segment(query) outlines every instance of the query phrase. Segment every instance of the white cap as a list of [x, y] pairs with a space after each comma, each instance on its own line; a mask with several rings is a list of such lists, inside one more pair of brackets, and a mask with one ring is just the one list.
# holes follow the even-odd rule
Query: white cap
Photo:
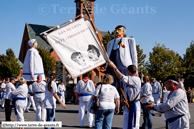
[[30, 47], [33, 46], [34, 46], [34, 44], [36, 41], [36, 39], [32, 39], [28, 41], [28, 43]]

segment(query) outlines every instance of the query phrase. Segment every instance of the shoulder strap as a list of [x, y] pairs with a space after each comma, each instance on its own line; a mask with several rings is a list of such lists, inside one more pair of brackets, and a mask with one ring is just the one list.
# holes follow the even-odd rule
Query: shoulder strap
[[99, 90], [99, 97], [101, 93], [102, 84], [101, 82], [100, 92]]

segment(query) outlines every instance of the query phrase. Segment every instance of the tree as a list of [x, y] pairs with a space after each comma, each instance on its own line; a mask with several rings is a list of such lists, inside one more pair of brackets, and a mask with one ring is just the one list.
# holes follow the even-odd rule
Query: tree
[[53, 57], [51, 57], [51, 53], [48, 51], [42, 48], [38, 47], [37, 50], [38, 50], [41, 57], [43, 61], [44, 71], [44, 72], [47, 77], [48, 70], [50, 69], [52, 73], [55, 69], [55, 61]]
[[156, 44], [156, 45], [153, 49], [152, 48], [153, 52], [150, 52], [149, 57], [149, 62], [146, 63], [146, 67], [150, 76], [155, 76], [157, 80], [165, 81], [163, 80], [165, 80], [167, 76], [172, 75], [181, 75], [179, 74], [179, 70], [181, 67], [181, 63], [179, 54], [174, 52], [173, 50], [169, 50], [169, 48], [166, 48], [165, 45], [160, 46], [160, 44]]
[[[148, 75], [147, 74], [146, 67], [145, 66], [145, 62], [146, 54], [143, 54], [143, 49], [140, 49], [140, 45], [136, 45], [138, 60], [138, 71], [143, 73], [144, 74]], [[115, 32], [113, 31], [112, 33], [108, 32], [108, 34], [104, 35], [103, 38], [102, 42], [106, 50], [107, 50], [107, 46], [108, 42], [112, 40], [113, 39], [115, 39]], [[126, 34], [125, 33], [124, 37], [128, 36]], [[131, 38], [134, 36], [129, 37]]]
[[146, 69], [146, 63], [145, 62], [146, 54], [143, 54], [143, 49], [140, 49], [140, 45], [136, 45], [138, 60], [138, 71], [139, 73], [143, 73], [145, 75], [149, 74], [148, 73]]
[[4, 55], [0, 55], [0, 76], [3, 78], [13, 77], [17, 77], [20, 73], [20, 66], [17, 61], [19, 60], [16, 58], [14, 53], [12, 49], [11, 48], [6, 50], [6, 55], [2, 54]]
[[186, 49], [186, 54], [184, 56], [184, 60], [183, 58], [185, 68], [186, 70], [185, 69], [185, 74], [183, 76], [185, 79], [185, 86], [188, 87], [193, 87], [194, 79], [194, 41], [191, 41], [190, 46], [190, 47]]

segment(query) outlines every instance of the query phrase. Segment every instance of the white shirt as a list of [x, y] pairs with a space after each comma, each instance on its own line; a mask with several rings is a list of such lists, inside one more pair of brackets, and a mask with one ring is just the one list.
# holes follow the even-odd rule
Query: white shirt
[[160, 83], [157, 81], [156, 80], [153, 84], [151, 81], [152, 90], [152, 94], [154, 98], [160, 98], [158, 97], [162, 96], [162, 91]]
[[[77, 92], [79, 94], [84, 94], [82, 93], [89, 94], [93, 94], [95, 90], [95, 88], [94, 83], [90, 80], [89, 79], [86, 83], [82, 80], [80, 80], [77, 85], [75, 92]], [[88, 100], [92, 97], [90, 96], [80, 96], [79, 99], [79, 101], [90, 101]]]
[[120, 48], [118, 44], [121, 39], [121, 38], [114, 39], [108, 42], [107, 47], [107, 54], [109, 58], [110, 56], [110, 55], [113, 49], [114, 49], [114, 50], [119, 48], [120, 54], [120, 58], [122, 63], [125, 67], [129, 67], [128, 66], [133, 64], [134, 65], [138, 68], [138, 62], [137, 53], [135, 40], [134, 38], [130, 38], [124, 37], [126, 38], [122, 38], [122, 41], [125, 46], [125, 48], [121, 47], [120, 45]]
[[14, 85], [10, 82], [6, 85], [6, 94], [5, 99], [9, 99], [8, 98], [12, 91], [14, 91], [16, 89]]
[[65, 85], [63, 85], [59, 84], [58, 87], [58, 92], [60, 93], [66, 91], [66, 89]]
[[[6, 84], [4, 83], [2, 83], [1, 86], [1, 88], [6, 88]], [[6, 92], [6, 89], [2, 89], [2, 92]], [[7, 84], [8, 84], [8, 83], [7, 82]]]
[[184, 89], [184, 85], [182, 81], [179, 81], [178, 84], [180, 87]]
[[101, 89], [101, 91], [99, 99], [100, 101], [100, 107], [97, 109], [100, 110], [111, 109], [115, 109], [115, 105], [114, 101], [115, 99], [120, 97], [118, 92], [116, 88], [113, 86], [109, 84], [103, 84], [102, 87], [102, 89], [100, 84], [99, 86], [98, 86], [93, 94], [94, 96], [98, 96], [99, 95], [100, 87]]
[[181, 90], [183, 89], [178, 89], [174, 91], [173, 91], [165, 103], [158, 104], [154, 105], [154, 108], [158, 111], [163, 113], [164, 111], [164, 115], [166, 119], [172, 118], [177, 116], [184, 115], [188, 115], [190, 117], [189, 109], [188, 106], [188, 102], [187, 97], [185, 91]]
[[52, 90], [50, 91], [48, 91], [48, 85], [49, 81], [46, 85], [45, 89], [46, 93], [45, 91], [45, 97], [44, 104], [45, 108], [52, 109], [56, 108], [56, 100], [54, 96], [52, 95], [55, 93], [57, 93], [57, 86], [55, 82], [53, 80], [51, 83]]
[[149, 82], [145, 83], [141, 88], [141, 93], [140, 91], [141, 96], [145, 96], [145, 98], [141, 100], [141, 103], [148, 103], [150, 101], [154, 102], [154, 99], [152, 95], [152, 88]]
[[[32, 85], [32, 91], [34, 94], [34, 99], [36, 102], [40, 102], [44, 101], [45, 98], [45, 90], [46, 82], [42, 81], [40, 83], [34, 82]], [[37, 92], [44, 92], [44, 93], [35, 93]]]
[[[124, 93], [126, 98], [127, 98], [128, 101], [132, 101], [136, 98], [137, 94], [138, 96], [136, 100], [140, 99], [140, 94], [139, 94], [141, 90], [141, 81], [139, 77], [135, 76], [126, 76], [124, 74], [121, 80], [123, 82], [127, 85], [124, 89]], [[126, 105], [123, 107], [125, 111], [128, 111], [128, 109]]]
[[[24, 85], [20, 85], [17, 87], [18, 88], [13, 91], [12, 92], [9, 96], [9, 99], [13, 97], [24, 98], [26, 98], [28, 94], [28, 88], [27, 84], [22, 84]], [[26, 100], [17, 100], [16, 103], [16, 105], [18, 105], [22, 108], [26, 107]]]
[[[26, 55], [25, 58], [23, 66], [23, 71], [22, 76], [28, 81], [35, 81], [37, 80], [37, 76], [40, 75], [42, 75], [42, 80], [45, 80], [44, 70], [43, 65], [42, 58], [40, 56], [38, 51], [36, 50], [38, 49], [32, 48], [28, 50]], [[32, 73], [34, 76], [34, 80], [32, 80], [31, 75]]]

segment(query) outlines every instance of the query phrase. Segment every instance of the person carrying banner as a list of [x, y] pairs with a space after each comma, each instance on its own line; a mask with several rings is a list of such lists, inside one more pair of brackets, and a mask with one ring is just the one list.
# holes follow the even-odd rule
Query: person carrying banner
[[[108, 62], [110, 68], [111, 66], [113, 69], [113, 70], [117, 76], [126, 86], [124, 89], [124, 93], [128, 100], [129, 106], [130, 104], [130, 108], [129, 110], [125, 104], [123, 107], [123, 129], [138, 129], [140, 124], [140, 114], [141, 114], [140, 110], [141, 108], [139, 100], [140, 98], [141, 85], [141, 81], [139, 77], [136, 76], [136, 71], [137, 73], [136, 66], [134, 65], [129, 65], [126, 70], [128, 75], [128, 76], [125, 75], [121, 73], [113, 62], [109, 60]], [[127, 102], [122, 99], [121, 102], [126, 104]]]
[[63, 83], [62, 80], [61, 82], [58, 86], [58, 92], [60, 96], [59, 96], [62, 102], [65, 104], [65, 95], [66, 87]]
[[6, 87], [7, 83], [8, 83], [8, 79], [5, 79], [5, 82], [1, 84], [1, 105], [2, 109], [4, 109], [5, 103]]
[[32, 84], [32, 92], [34, 95], [34, 99], [36, 107], [36, 113], [35, 120], [38, 121], [46, 121], [46, 110], [44, 106], [45, 92], [45, 90], [46, 82], [42, 81], [42, 76], [40, 75], [37, 76], [37, 81]]
[[[116, 35], [117, 36], [116, 39], [114, 39], [108, 42], [107, 47], [107, 54], [109, 58], [117, 67], [119, 71], [123, 74], [127, 76], [127, 74], [126, 70], [129, 65], [135, 65], [137, 69], [138, 65], [137, 60], [138, 60], [137, 55], [135, 39], [133, 38], [124, 37], [124, 35], [126, 31], [126, 27], [122, 25], [118, 25], [115, 29]], [[107, 63], [107, 69], [105, 73], [113, 74], [110, 68]], [[126, 85], [121, 81], [119, 81], [121, 87], [124, 88]], [[115, 80], [115, 82], [112, 84], [115, 85], [117, 88], [118, 86], [118, 85]]]
[[152, 103], [148, 103], [150, 104], [145, 107], [150, 110], [155, 110], [159, 112], [164, 113], [165, 118], [168, 123], [168, 128], [171, 129], [189, 129], [189, 124], [190, 114], [186, 94], [183, 89], [178, 86], [178, 80], [176, 76], [172, 75], [171, 75], [169, 76], [168, 76], [165, 82], [165, 85], [168, 91], [170, 91], [169, 96], [168, 94], [167, 100], [166, 102], [157, 104]]
[[28, 43], [31, 48], [28, 50], [26, 55], [25, 58], [23, 66], [23, 71], [22, 76], [28, 81], [36, 81], [38, 75], [42, 75], [42, 80], [45, 80], [45, 76], [44, 71], [42, 59], [39, 54], [38, 50], [36, 49], [38, 45], [38, 44], [36, 39], [30, 39]]
[[12, 111], [11, 103], [11, 99], [8, 98], [11, 92], [15, 90], [16, 89], [14, 85], [15, 81], [15, 79], [16, 78], [12, 77], [11, 76], [10, 81], [6, 86], [6, 90], [5, 103], [5, 115], [6, 119], [5, 117], [6, 121], [11, 121], [11, 109]]
[[[75, 92], [76, 92], [76, 102], [79, 103], [79, 116], [80, 126], [82, 127], [84, 126], [85, 116], [85, 110], [87, 109], [87, 105], [95, 90], [95, 87], [93, 82], [88, 78], [89, 74], [90, 73], [87, 73], [83, 75], [83, 79], [78, 82]], [[93, 125], [93, 114], [92, 114], [87, 110], [88, 125], [91, 129]]]

